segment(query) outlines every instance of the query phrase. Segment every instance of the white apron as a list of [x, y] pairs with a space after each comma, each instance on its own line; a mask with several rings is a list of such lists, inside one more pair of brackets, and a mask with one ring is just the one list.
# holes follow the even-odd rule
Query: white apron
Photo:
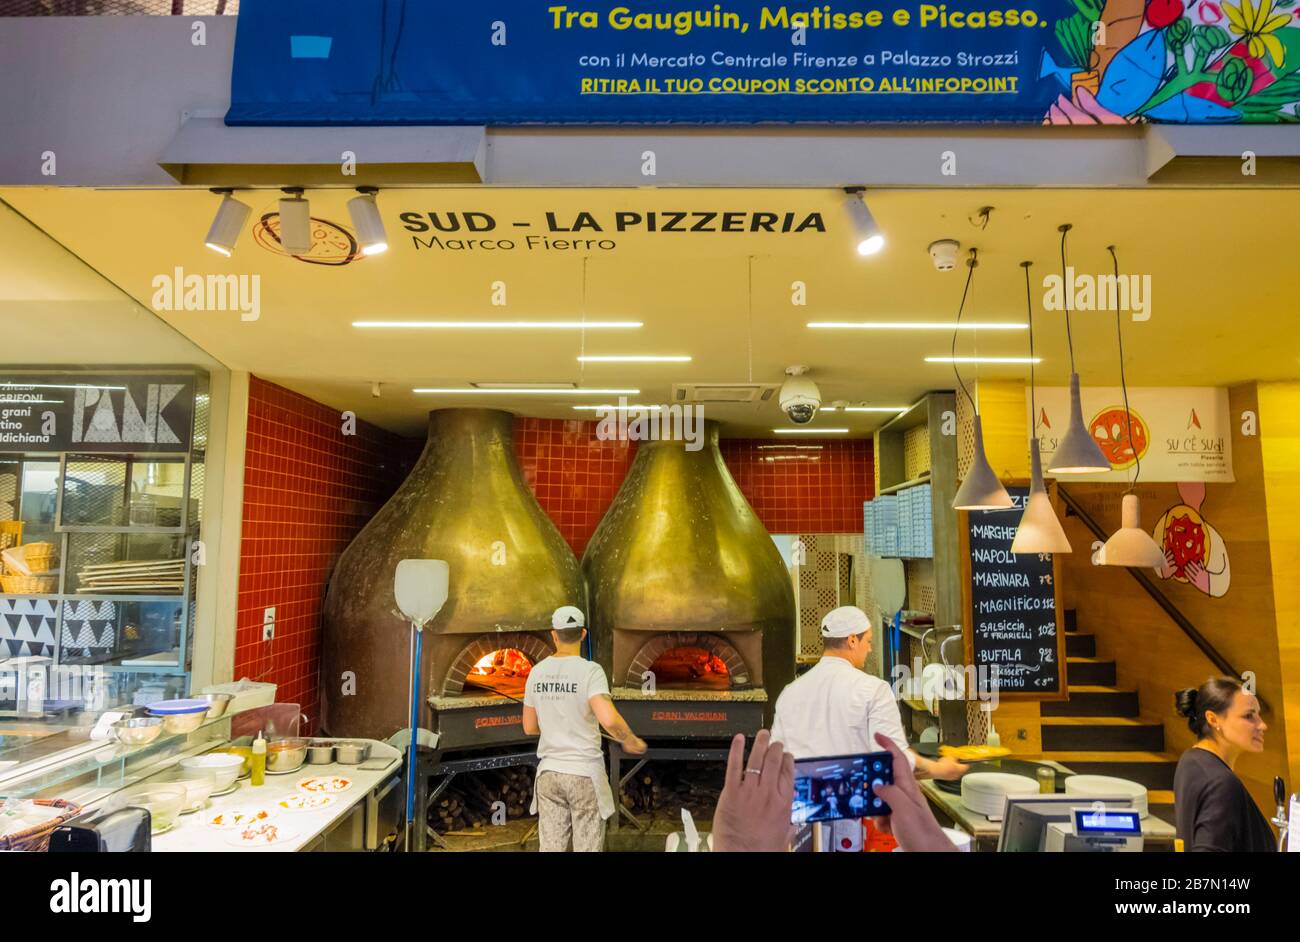
[[[598, 810], [603, 821], [615, 815], [615, 805], [611, 786], [602, 760], [594, 763], [585, 772], [590, 778], [594, 787]], [[545, 771], [554, 771], [563, 774], [585, 774], [564, 769], [548, 768], [544, 760], [537, 768], [538, 775]], [[529, 813], [535, 816], [538, 812], [538, 796], [535, 782], [533, 795]]]

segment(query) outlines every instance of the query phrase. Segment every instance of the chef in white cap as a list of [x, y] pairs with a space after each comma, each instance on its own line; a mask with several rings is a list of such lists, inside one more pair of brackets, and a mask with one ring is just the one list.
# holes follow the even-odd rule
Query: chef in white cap
[[[777, 700], [771, 738], [780, 742], [797, 759], [862, 754], [880, 750], [873, 734], [882, 733], [899, 745], [915, 769], [915, 778], [957, 779], [967, 771], [967, 765], [952, 759], [928, 760], [909, 751], [898, 706], [890, 684], [862, 669], [871, 650], [872, 627], [867, 614], [855, 606], [843, 606], [830, 611], [822, 620], [823, 655], [815, 666], [786, 686]], [[846, 828], [842, 826], [834, 828], [837, 835]]]
[[575, 606], [561, 606], [552, 615], [552, 638], [556, 651], [536, 665], [529, 672], [523, 703], [523, 731], [530, 736], [540, 736], [537, 752], [539, 758], [531, 813], [537, 814], [540, 851], [567, 851], [571, 839], [573, 851], [603, 851], [606, 820], [616, 812], [605, 768], [600, 735], [601, 726], [630, 755], [644, 754], [647, 744], [632, 732], [612, 702], [606, 677], [599, 665], [582, 657], [581, 644], [586, 635], [584, 614]]

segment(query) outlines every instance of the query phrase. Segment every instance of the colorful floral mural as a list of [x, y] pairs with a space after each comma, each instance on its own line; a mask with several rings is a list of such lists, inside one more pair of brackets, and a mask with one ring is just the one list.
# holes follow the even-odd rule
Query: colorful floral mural
[[1074, 0], [1075, 14], [1055, 24], [1060, 56], [1044, 51], [1039, 72], [1040, 79], [1059, 83], [1062, 90], [1043, 120], [1047, 124], [1125, 124], [1143, 121], [1191, 124], [1240, 123], [1289, 123], [1299, 121], [1300, 82], [1300, 0], [1080, 0]]

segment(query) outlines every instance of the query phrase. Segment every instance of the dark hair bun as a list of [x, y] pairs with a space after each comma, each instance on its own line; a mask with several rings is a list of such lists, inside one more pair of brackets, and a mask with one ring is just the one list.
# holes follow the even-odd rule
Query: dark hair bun
[[1191, 719], [1196, 717], [1197, 711], [1198, 692], [1196, 688], [1187, 688], [1175, 692], [1175, 707], [1179, 715]]

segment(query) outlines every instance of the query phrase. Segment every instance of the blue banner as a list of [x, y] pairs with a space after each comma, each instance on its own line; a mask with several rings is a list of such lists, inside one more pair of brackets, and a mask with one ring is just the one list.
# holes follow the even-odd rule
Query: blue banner
[[716, 3], [505, 0], [454, 2], [433, 0], [243, 0], [238, 22], [228, 125], [505, 125], [958, 123], [999, 122], [1068, 124], [1294, 122], [1300, 94], [1300, 32], [1292, 0], [984, 0], [887, 0], [795, 6], [736, 0]]

